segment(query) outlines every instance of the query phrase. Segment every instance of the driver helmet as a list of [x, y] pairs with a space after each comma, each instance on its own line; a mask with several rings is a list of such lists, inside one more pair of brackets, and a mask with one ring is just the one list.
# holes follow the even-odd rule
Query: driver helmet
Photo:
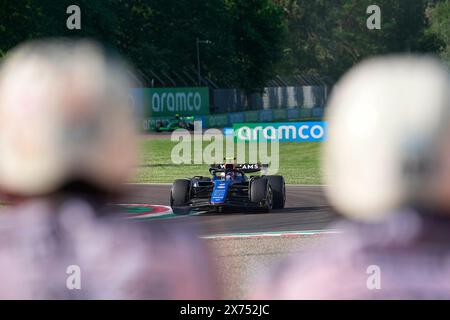
[[232, 171], [228, 172], [227, 171], [225, 179], [227, 180], [231, 180], [234, 179], [235, 175], [236, 174]]

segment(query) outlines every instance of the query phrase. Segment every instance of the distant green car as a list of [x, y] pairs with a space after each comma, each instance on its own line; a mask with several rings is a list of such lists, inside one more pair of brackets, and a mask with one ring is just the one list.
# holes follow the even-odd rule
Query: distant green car
[[194, 130], [194, 117], [192, 116], [187, 116], [183, 117], [176, 114], [175, 118], [166, 120], [157, 120], [155, 124], [155, 131], [157, 132], [168, 131], [173, 131], [177, 129], [183, 129]]

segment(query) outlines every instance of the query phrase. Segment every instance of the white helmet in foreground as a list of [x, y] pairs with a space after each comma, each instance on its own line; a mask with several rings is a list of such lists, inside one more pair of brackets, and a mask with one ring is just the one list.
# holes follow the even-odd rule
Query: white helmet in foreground
[[114, 189], [122, 182], [127, 180], [136, 160], [135, 131], [128, 91], [130, 85], [127, 68], [119, 62], [113, 62], [106, 59], [101, 49], [91, 42], [40, 41], [19, 46], [5, 58], [0, 71], [0, 188], [9, 193], [27, 196], [43, 194], [54, 191], [59, 187], [72, 179], [80, 179], [107, 189]]
[[333, 205], [341, 212], [353, 218], [371, 221], [379, 220], [390, 212], [404, 206], [417, 205], [433, 208], [450, 207], [450, 80], [448, 71], [438, 60], [430, 57], [408, 56], [392, 56], [367, 60], [353, 68], [338, 83], [334, 89], [328, 105], [326, 117], [329, 124], [329, 133], [324, 152], [324, 170], [328, 196]]

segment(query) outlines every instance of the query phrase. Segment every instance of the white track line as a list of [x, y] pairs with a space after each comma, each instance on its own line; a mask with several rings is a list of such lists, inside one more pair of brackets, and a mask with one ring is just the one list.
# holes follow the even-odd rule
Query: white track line
[[206, 239], [230, 239], [251, 238], [274, 237], [302, 236], [314, 235], [325, 234], [338, 234], [343, 232], [339, 230], [304, 230], [302, 231], [296, 231], [266, 232], [248, 233], [222, 234], [206, 236], [202, 236], [199, 238]]

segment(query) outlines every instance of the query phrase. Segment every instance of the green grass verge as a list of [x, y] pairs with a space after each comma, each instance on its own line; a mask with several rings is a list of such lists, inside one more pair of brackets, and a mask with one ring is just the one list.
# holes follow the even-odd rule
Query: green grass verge
[[[178, 142], [171, 142], [170, 139], [156, 139], [154, 140], [143, 140], [140, 145], [141, 165], [137, 170], [134, 181], [140, 183], [170, 183], [179, 178], [190, 177], [196, 175], [209, 175], [207, 164], [200, 165], [190, 164], [176, 165], [171, 162], [171, 150]], [[280, 164], [279, 174], [284, 176], [288, 184], [321, 184], [321, 172], [319, 160], [320, 154], [320, 143], [280, 143], [280, 150], [279, 154]], [[205, 147], [209, 142], [204, 142]]]

